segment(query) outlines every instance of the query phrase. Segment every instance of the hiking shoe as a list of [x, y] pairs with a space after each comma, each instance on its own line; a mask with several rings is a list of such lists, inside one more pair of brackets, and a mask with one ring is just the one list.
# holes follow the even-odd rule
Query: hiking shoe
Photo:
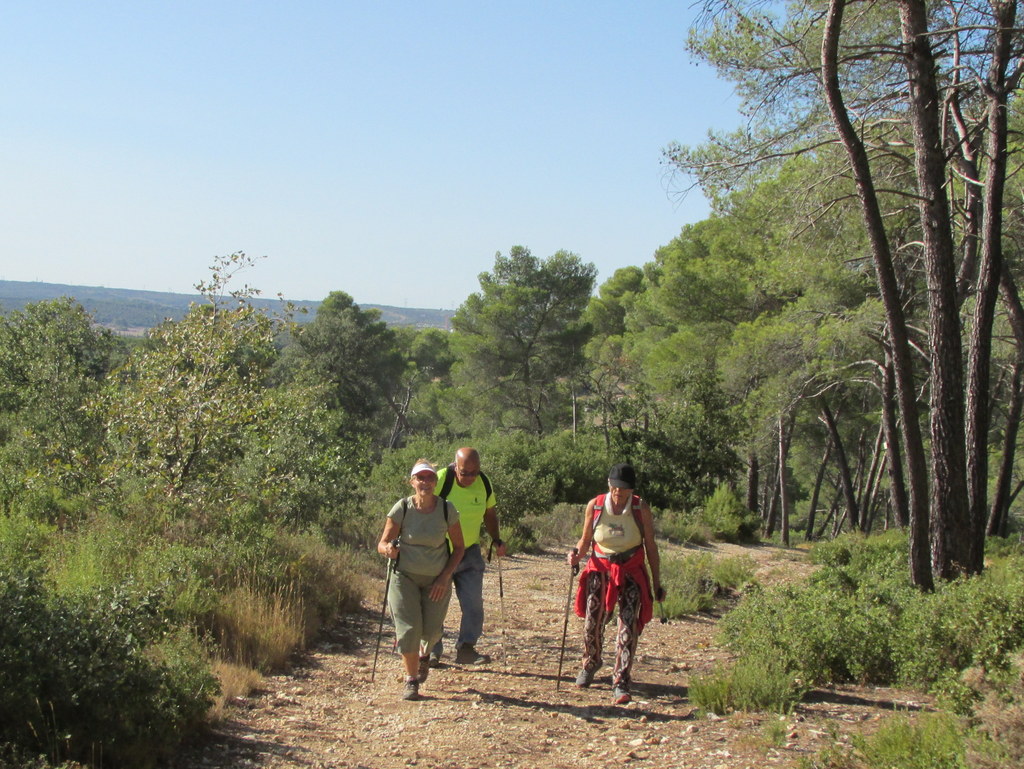
[[456, 655], [456, 662], [460, 664], [467, 665], [485, 664], [490, 662], [490, 657], [484, 654], [478, 653], [475, 649], [473, 644], [463, 644], [458, 649]]
[[614, 704], [623, 705], [631, 701], [631, 695], [628, 688], [624, 685], [618, 685], [614, 687], [613, 696]]
[[437, 668], [441, 667], [441, 655], [436, 653], [437, 652], [433, 652], [429, 655], [428, 662], [430, 668]]
[[424, 683], [428, 676], [430, 668], [430, 660], [429, 656], [421, 656], [419, 659], [417, 675], [417, 681], [420, 683]]
[[404, 688], [402, 696], [403, 700], [415, 701], [420, 699], [418, 688], [419, 688], [419, 681], [415, 679], [407, 679]]
[[591, 671], [584, 668], [578, 674], [575, 681], [575, 685], [580, 688], [585, 688], [589, 687], [593, 680], [596, 671]]

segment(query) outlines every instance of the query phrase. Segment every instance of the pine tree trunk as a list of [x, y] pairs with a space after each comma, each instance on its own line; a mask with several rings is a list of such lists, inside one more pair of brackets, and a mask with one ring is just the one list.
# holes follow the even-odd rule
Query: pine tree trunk
[[846, 0], [831, 0], [826, 14], [821, 57], [822, 82], [829, 111], [841, 140], [849, 156], [860, 200], [890, 340], [896, 391], [901, 417], [908, 483], [911, 526], [910, 569], [913, 583], [926, 590], [933, 589], [933, 580], [929, 556], [928, 473], [923, 440], [918, 419], [918, 407], [908, 331], [890, 247], [865, 147], [846, 109], [839, 81], [838, 47]]

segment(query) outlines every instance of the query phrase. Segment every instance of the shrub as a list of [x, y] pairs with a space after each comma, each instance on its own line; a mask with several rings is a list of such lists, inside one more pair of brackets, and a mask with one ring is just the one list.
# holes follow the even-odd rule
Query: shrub
[[678, 544], [706, 545], [712, 538], [712, 533], [710, 528], [699, 516], [684, 512], [675, 511], [656, 512], [654, 515], [655, 530], [658, 536]]
[[747, 509], [733, 490], [725, 484], [721, 484], [706, 500], [701, 517], [711, 531], [713, 536], [717, 540], [734, 543], [752, 543], [758, 541], [758, 531], [760, 527], [760, 520]]
[[661, 565], [661, 578], [667, 594], [664, 604], [665, 614], [670, 617], [678, 617], [712, 609], [717, 599], [728, 589], [734, 589], [749, 581], [753, 574], [753, 561], [748, 558], [729, 558], [714, 560], [710, 553], [698, 553], [679, 558], [666, 559]]
[[798, 672], [801, 678], [812, 684], [849, 681], [884, 683], [891, 682], [895, 676], [893, 665], [894, 619], [890, 607], [862, 601], [854, 594], [811, 585], [749, 590], [742, 603], [722, 619], [723, 636], [728, 644], [740, 654], [781, 661], [787, 670]]
[[946, 675], [977, 666], [990, 671], [1007, 669], [1012, 652], [1024, 643], [1024, 559], [1015, 558], [996, 563], [980, 575], [939, 585], [934, 593], [920, 595], [906, 607], [899, 632], [900, 642], [896, 655], [901, 679], [907, 683], [930, 685], [946, 681]]
[[0, 582], [0, 656], [0, 739], [49, 756], [52, 760], [71, 759], [92, 762], [98, 756], [108, 764], [143, 767], [152, 765], [175, 745], [186, 730], [202, 720], [216, 687], [193, 637], [169, 631], [154, 613], [159, 597], [126, 589], [84, 600], [48, 595], [36, 579], [2, 574]]
[[559, 503], [547, 512], [525, 516], [520, 522], [522, 526], [530, 531], [535, 542], [542, 546], [567, 549], [575, 545], [580, 535], [583, 523], [585, 506], [577, 504]]
[[920, 715], [915, 722], [903, 715], [897, 715], [887, 720], [874, 735], [865, 738], [858, 736], [853, 739], [853, 747], [863, 755], [866, 766], [872, 769], [966, 769], [965, 755], [964, 730], [955, 717], [941, 713]]
[[52, 525], [40, 522], [22, 514], [15, 513], [8, 515], [0, 514], [0, 563], [6, 568], [19, 573], [41, 573], [43, 567], [42, 558], [55, 530]]
[[968, 742], [968, 760], [973, 769], [1016, 769], [1024, 765], [1024, 653], [1017, 653], [1010, 670], [1004, 676], [990, 676], [983, 673], [971, 684], [976, 688], [980, 703], [973, 714], [978, 725]]
[[725, 589], [737, 590], [751, 581], [756, 570], [756, 562], [748, 556], [741, 556], [718, 559], [714, 563], [712, 569], [712, 576], [716, 584]]
[[726, 715], [738, 711], [765, 711], [788, 714], [804, 694], [803, 686], [797, 677], [776, 662], [760, 658], [741, 658], [729, 666], [720, 666], [710, 675], [697, 677], [689, 683], [689, 698], [696, 705], [706, 711], [721, 715]]

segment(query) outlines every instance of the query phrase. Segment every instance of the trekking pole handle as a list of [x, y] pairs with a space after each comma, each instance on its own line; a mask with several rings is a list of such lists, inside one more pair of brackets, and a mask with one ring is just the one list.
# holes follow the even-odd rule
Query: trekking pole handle
[[[577, 562], [572, 565], [572, 571], [573, 575], [578, 574], [579, 570], [579, 563], [577, 559]], [[579, 551], [577, 547], [572, 547], [571, 552], [575, 555], [579, 556]]]

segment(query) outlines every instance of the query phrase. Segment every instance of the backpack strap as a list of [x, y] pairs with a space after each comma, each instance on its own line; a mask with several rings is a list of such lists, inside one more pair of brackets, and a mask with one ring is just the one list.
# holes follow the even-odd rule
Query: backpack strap
[[452, 488], [455, 478], [455, 465], [453, 463], [447, 466], [445, 477], [441, 489], [437, 491], [437, 495], [445, 499], [446, 499]]
[[595, 531], [604, 508], [604, 505], [606, 494], [601, 494], [594, 498], [594, 503], [591, 521], [592, 527], [591, 532]]

